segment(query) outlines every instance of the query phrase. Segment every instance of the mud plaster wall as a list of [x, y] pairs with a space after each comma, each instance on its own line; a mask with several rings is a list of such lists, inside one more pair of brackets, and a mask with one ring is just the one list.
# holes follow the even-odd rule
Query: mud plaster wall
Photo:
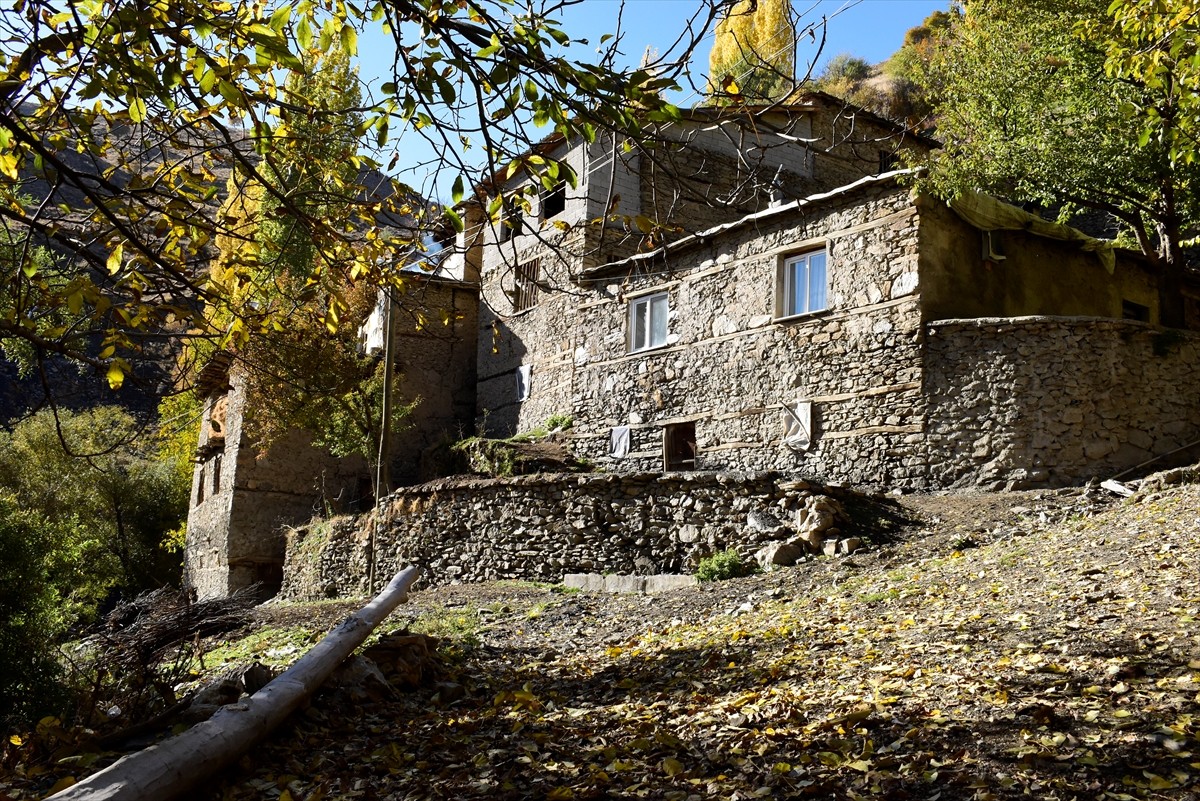
[[1001, 319], [948, 320], [928, 324], [926, 378], [928, 402], [927, 444], [933, 485], [950, 487], [982, 484], [995, 489], [1079, 483], [1095, 476], [1103, 478], [1200, 438], [1200, 333], [1161, 329], [1132, 321], [1089, 318], [1029, 317]]
[[[503, 579], [558, 581], [569, 572], [608, 572], [622, 574], [684, 573], [693, 572], [700, 558], [733, 546], [744, 556], [787, 532], [763, 530], [747, 523], [750, 512], [767, 513], [781, 520], [789, 517], [809, 495], [822, 493], [820, 488], [772, 474], [658, 473], [527, 476], [500, 480], [470, 480], [447, 486], [441, 482], [403, 490], [391, 496], [376, 543], [380, 583], [409, 563], [423, 566], [421, 586]], [[332, 525], [297, 533], [289, 540], [284, 597], [331, 597], [367, 594], [367, 523], [360, 526]]]
[[397, 402], [404, 404], [419, 400], [404, 422], [404, 429], [393, 436], [392, 484], [409, 484], [419, 480], [420, 453], [431, 445], [448, 438], [459, 439], [472, 432], [474, 424], [476, 371], [476, 335], [478, 327], [478, 289], [454, 282], [423, 281], [400, 300], [395, 330], [395, 365], [398, 375]]
[[1113, 275], [1108, 273], [1095, 255], [1082, 250], [1079, 245], [1013, 231], [994, 232], [991, 236], [993, 249], [1005, 258], [994, 262], [983, 259], [983, 233], [970, 226], [944, 204], [930, 198], [919, 199], [920, 214], [929, 223], [922, 226], [920, 247], [924, 320], [982, 317], [1009, 317], [1041, 315], [1122, 317], [1122, 300], [1128, 300], [1149, 308], [1151, 323], [1158, 320], [1157, 280], [1140, 259], [1120, 250]]

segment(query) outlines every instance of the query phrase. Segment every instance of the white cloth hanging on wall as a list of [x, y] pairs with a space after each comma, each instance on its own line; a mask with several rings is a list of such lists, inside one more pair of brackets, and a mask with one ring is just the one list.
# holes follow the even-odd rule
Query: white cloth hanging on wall
[[628, 455], [630, 451], [631, 437], [631, 431], [629, 426], [620, 426], [612, 428], [610, 438], [610, 455], [614, 458], [622, 458]]
[[784, 406], [784, 444], [795, 450], [803, 452], [808, 451], [812, 443], [812, 403], [808, 401], [802, 401]]

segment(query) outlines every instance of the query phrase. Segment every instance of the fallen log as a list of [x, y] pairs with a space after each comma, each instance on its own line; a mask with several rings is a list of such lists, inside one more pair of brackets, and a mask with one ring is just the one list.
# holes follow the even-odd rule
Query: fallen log
[[296, 710], [404, 599], [419, 570], [414, 565], [399, 572], [382, 592], [360, 611], [350, 616], [288, 670], [247, 699], [224, 707], [211, 718], [172, 738], [121, 759], [105, 769], [50, 797], [54, 801], [165, 801], [176, 798], [239, 757], [266, 736]]

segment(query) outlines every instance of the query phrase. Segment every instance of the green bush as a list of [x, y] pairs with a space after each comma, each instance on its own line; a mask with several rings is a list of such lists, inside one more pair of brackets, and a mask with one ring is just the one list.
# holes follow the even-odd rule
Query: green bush
[[573, 419], [570, 415], [562, 414], [556, 414], [549, 416], [543, 425], [544, 431], [551, 432], [557, 429], [567, 430], [571, 428], [573, 424]]
[[758, 565], [753, 562], [745, 562], [735, 549], [729, 549], [700, 560], [696, 573], [697, 579], [702, 582], [717, 581], [740, 577], [748, 576], [758, 572]]
[[12, 497], [0, 494], [0, 731], [18, 722], [34, 719], [54, 708], [59, 698], [61, 668], [56, 658], [55, 642], [65, 629], [58, 595], [51, 586], [48, 565], [43, 556], [51, 533], [28, 511], [22, 510]]
[[126, 411], [109, 406], [76, 412], [45, 410], [17, 423], [10, 432], [0, 432], [0, 493], [10, 497], [16, 507], [36, 516], [39, 528], [49, 533], [29, 550], [37, 557], [60, 601], [63, 616], [73, 623], [92, 619], [98, 607], [118, 592], [129, 598], [144, 590], [179, 581], [182, 555], [163, 548], [165, 536], [187, 517], [189, 486], [184, 483], [185, 473], [172, 461], [158, 457], [156, 443]]

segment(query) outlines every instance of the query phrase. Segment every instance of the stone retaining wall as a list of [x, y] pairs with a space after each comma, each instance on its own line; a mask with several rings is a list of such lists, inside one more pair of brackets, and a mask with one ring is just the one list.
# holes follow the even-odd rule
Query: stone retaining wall
[[[376, 543], [379, 584], [405, 564], [417, 563], [426, 568], [419, 587], [510, 578], [558, 582], [567, 573], [657, 574], [693, 572], [700, 559], [733, 546], [748, 559], [763, 545], [795, 536], [788, 521], [805, 515], [805, 501], [825, 490], [771, 473], [641, 473], [637, 474], [561, 474], [432, 483], [402, 490], [391, 496]], [[292, 533], [289, 540], [283, 597], [296, 598], [366, 595], [368, 522], [359, 527], [345, 521], [328, 521]]]
[[991, 489], [1061, 486], [1109, 476], [1200, 439], [1200, 333], [1162, 329], [1135, 321], [1072, 317], [1021, 317], [948, 320], [928, 324], [926, 340], [926, 439], [931, 487], [982, 486]]

